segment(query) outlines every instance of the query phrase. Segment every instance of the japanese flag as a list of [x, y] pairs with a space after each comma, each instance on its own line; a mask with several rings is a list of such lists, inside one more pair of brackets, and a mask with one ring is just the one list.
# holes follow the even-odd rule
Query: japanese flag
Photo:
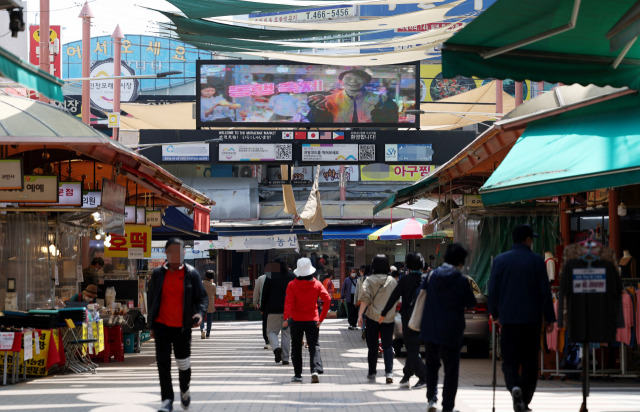
[[282, 139], [293, 139], [294, 137], [294, 132], [292, 131], [283, 131], [282, 134]]
[[315, 131], [311, 132], [308, 132], [307, 134], [307, 138], [310, 139], [319, 139], [319, 132]]

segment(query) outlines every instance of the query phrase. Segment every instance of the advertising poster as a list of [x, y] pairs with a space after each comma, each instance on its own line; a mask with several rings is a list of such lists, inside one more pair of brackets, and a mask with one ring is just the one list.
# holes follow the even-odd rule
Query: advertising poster
[[219, 145], [219, 161], [224, 162], [253, 161], [290, 161], [292, 158], [292, 144], [245, 144], [225, 143]]

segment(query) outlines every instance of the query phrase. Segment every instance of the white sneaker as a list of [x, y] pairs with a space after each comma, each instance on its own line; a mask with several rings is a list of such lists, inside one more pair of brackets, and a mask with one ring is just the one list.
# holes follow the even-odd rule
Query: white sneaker
[[407, 378], [403, 377], [399, 383], [399, 387], [402, 388], [410, 388], [410, 383], [409, 378]]
[[157, 410], [160, 412], [171, 412], [173, 411], [173, 407], [172, 406], [173, 402], [169, 399], [164, 399], [166, 400], [163, 400], [161, 405], [159, 409]]
[[437, 410], [436, 405], [436, 401], [434, 400], [429, 400], [427, 408], [427, 412], [436, 412]]
[[388, 373], [384, 376], [386, 376], [386, 383], [389, 384], [393, 383], [393, 375], [392, 373]]

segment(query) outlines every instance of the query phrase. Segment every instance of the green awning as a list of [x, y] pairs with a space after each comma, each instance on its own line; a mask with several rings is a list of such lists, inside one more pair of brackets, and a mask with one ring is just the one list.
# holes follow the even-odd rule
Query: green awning
[[559, 115], [552, 118], [530, 123], [509, 153], [480, 190], [484, 206], [571, 194], [585, 191], [630, 185], [640, 183], [640, 98], [635, 95], [622, 97]]
[[412, 185], [399, 190], [374, 206], [373, 211], [374, 216], [381, 211], [387, 208], [396, 206], [404, 203], [418, 196], [422, 193], [421, 190], [426, 188], [430, 185], [438, 180], [438, 178], [433, 176], [428, 176]]
[[62, 90], [63, 81], [29, 63], [23, 61], [18, 57], [0, 47], [0, 76], [8, 78], [28, 88], [43, 94], [49, 98], [59, 101], [64, 101]]
[[571, 21], [576, 0], [499, 0], [491, 6], [445, 43], [442, 49], [443, 77], [450, 78], [460, 75], [470, 77], [541, 81], [588, 85], [640, 88], [640, 42], [633, 43], [619, 66], [615, 68], [611, 65], [621, 53], [628, 39], [628, 30], [638, 31], [640, 24], [636, 21], [617, 27], [627, 27], [618, 35], [609, 32], [636, 2], [622, 1], [582, 0], [578, 2], [579, 7], [575, 27], [541, 40], [537, 40], [494, 57], [485, 58], [486, 53], [533, 37], [564, 26]]
[[[166, 0], [179, 9], [189, 18], [201, 18], [227, 16], [247, 14], [262, 13], [295, 10], [301, 10], [318, 6], [299, 6], [288, 4], [283, 4], [263, 2], [228, 0]], [[314, 0], [317, 1], [325, 1], [329, 2], [334, 0]]]

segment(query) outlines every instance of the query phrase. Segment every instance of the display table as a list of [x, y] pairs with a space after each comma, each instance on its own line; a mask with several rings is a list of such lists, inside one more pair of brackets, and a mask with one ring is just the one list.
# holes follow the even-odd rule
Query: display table
[[[15, 383], [21, 374], [25, 380], [27, 375], [32, 376], [46, 376], [54, 366], [59, 367], [64, 365], [65, 361], [64, 349], [60, 342], [60, 329], [36, 329], [23, 332], [4, 332], [0, 333], [0, 348], [8, 348], [0, 351], [0, 361], [3, 366], [3, 385], [6, 385], [6, 380], [9, 369], [12, 373], [12, 383]], [[25, 354], [24, 345], [25, 341], [32, 344], [27, 344], [27, 350]], [[19, 366], [14, 368], [14, 363]], [[11, 347], [7, 347], [10, 343]]]

